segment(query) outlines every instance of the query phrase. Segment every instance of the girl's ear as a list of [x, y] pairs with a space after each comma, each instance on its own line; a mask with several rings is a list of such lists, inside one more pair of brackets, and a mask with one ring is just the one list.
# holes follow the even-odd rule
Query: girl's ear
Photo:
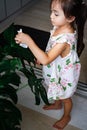
[[74, 21], [75, 20], [75, 16], [70, 16], [68, 19], [69, 24], [70, 23]]

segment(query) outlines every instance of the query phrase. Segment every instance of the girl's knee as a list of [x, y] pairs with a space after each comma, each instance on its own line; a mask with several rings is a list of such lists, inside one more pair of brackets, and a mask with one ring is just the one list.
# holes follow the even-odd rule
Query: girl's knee
[[66, 98], [68, 99], [63, 99], [62, 102], [65, 103], [72, 103], [72, 99], [70, 98]]

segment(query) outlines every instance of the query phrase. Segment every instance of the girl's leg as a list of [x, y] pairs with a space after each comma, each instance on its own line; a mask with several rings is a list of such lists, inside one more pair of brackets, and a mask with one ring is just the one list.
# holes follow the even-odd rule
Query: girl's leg
[[61, 129], [65, 128], [65, 127], [69, 122], [71, 118], [70, 114], [72, 109], [72, 102], [71, 98], [67, 98], [69, 99], [65, 99], [61, 101], [64, 103], [64, 114], [62, 118], [53, 125], [53, 127], [58, 128], [56, 129]]
[[49, 105], [45, 105], [43, 108], [45, 110], [46, 110], [59, 109], [63, 108], [62, 107], [62, 103], [61, 100], [55, 100], [55, 103]]

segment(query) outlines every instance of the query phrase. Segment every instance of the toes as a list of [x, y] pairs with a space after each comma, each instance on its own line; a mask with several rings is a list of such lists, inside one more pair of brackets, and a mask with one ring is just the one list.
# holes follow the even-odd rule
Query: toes
[[61, 130], [65, 128], [69, 122], [71, 118], [69, 117], [65, 118], [64, 118], [59, 121], [56, 122], [53, 126], [53, 127], [58, 129], [59, 130], [60, 129]]
[[42, 107], [44, 108], [42, 109], [46, 109], [50, 106], [46, 105]]
[[61, 129], [59, 130], [63, 129], [59, 126], [57, 126], [59, 125], [55, 123], [53, 126], [53, 127], [59, 129], [57, 130]]
[[45, 105], [44, 104], [43, 109], [48, 110], [50, 109], [52, 105]]

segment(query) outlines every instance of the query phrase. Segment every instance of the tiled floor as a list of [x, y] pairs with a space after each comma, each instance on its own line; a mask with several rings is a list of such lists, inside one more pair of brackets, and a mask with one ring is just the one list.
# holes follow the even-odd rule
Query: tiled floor
[[[52, 119], [51, 119], [52, 117], [53, 118], [57, 120], [60, 119], [60, 118], [63, 113], [63, 109], [61, 110], [54, 110], [46, 111], [42, 109], [42, 108], [44, 104], [42, 101], [41, 104], [39, 106], [35, 105], [35, 101], [34, 96], [29, 88], [30, 87], [27, 87], [18, 92], [19, 104], [23, 104], [22, 105], [27, 107], [28, 108], [41, 113], [44, 114], [44, 118], [45, 116], [49, 116], [51, 117], [50, 119], [48, 120], [53, 120], [52, 124], [56, 121]], [[74, 95], [72, 99], [73, 99], [73, 109], [71, 114], [71, 118], [72, 117], [70, 122], [69, 125], [69, 126], [71, 125], [78, 128], [82, 130], [87, 130], [87, 99], [80, 97], [76, 95]], [[46, 125], [47, 129], [41, 129], [44, 130], [49, 130], [48, 125], [47, 127]], [[23, 84], [25, 80], [23, 77]], [[23, 111], [23, 113], [26, 113], [26, 111]], [[74, 129], [72, 130], [78, 130], [76, 129], [72, 128]], [[27, 118], [23, 119], [26, 120], [26, 119]], [[28, 112], [27, 114], [29, 114]], [[25, 130], [24, 128], [23, 130]], [[66, 130], [68, 130], [67, 128]], [[70, 128], [69, 130], [71, 130]]]
[[[22, 129], [20, 130], [57, 130], [51, 126], [56, 122], [56, 119], [52, 118], [50, 118], [50, 117], [40, 113], [32, 110], [33, 109], [29, 109], [20, 105], [18, 105], [18, 108], [21, 110], [22, 114], [22, 118], [23, 118], [21, 126]], [[82, 130], [78, 128], [71, 125], [69, 125], [63, 130]]]
[[[19, 104], [21, 104], [34, 110], [44, 114], [46, 115], [41, 115], [40, 114], [41, 113], [36, 113], [33, 111], [33, 114], [31, 115], [32, 110], [22, 107], [19, 106], [22, 111], [23, 115], [23, 117], [22, 130], [53, 130], [53, 128], [51, 128], [52, 125], [55, 120], [55, 119], [59, 118], [58, 117], [57, 113], [58, 115], [59, 113], [59, 117], [61, 112], [56, 112], [52, 111], [48, 112], [44, 112], [42, 109], [42, 104], [39, 106], [38, 107], [34, 105], [34, 99], [31, 99], [30, 95], [26, 89], [24, 89], [19, 92], [18, 91], [19, 100]], [[32, 6], [26, 9], [19, 15], [15, 18], [14, 18], [9, 21], [8, 19], [8, 22], [3, 24], [6, 26], [1, 26], [0, 29], [1, 27], [0, 31], [4, 29], [7, 26], [13, 22], [16, 24], [18, 24], [33, 27], [42, 30], [48, 31], [51, 29], [51, 25], [49, 19], [49, 12], [50, 14], [49, 7], [49, 1], [47, 0], [38, 0], [38, 2]], [[64, 130], [79, 130], [78, 128], [80, 128], [82, 130], [87, 130], [87, 99], [76, 95], [74, 95], [73, 98], [73, 104], [74, 102], [72, 114], [72, 119], [68, 127]], [[82, 68], [81, 72], [80, 81], [87, 83], [87, 59], [87, 45], [86, 45], [85, 49], [81, 56]], [[86, 22], [85, 31], [85, 36], [84, 40], [86, 44], [87, 42], [86, 34], [87, 28], [87, 24]], [[37, 122], [37, 117], [36, 119], [36, 121], [33, 117], [34, 114], [36, 114], [35, 116], [36, 118], [38, 114], [39, 122]], [[50, 116], [54, 118], [56, 118], [54, 119], [52, 119], [46, 116]], [[28, 121], [30, 122], [29, 127], [28, 126]], [[45, 122], [42, 121], [42, 117], [43, 118]], [[75, 126], [75, 127], [72, 127], [73, 126]], [[47, 123], [48, 121], [48, 125]]]

